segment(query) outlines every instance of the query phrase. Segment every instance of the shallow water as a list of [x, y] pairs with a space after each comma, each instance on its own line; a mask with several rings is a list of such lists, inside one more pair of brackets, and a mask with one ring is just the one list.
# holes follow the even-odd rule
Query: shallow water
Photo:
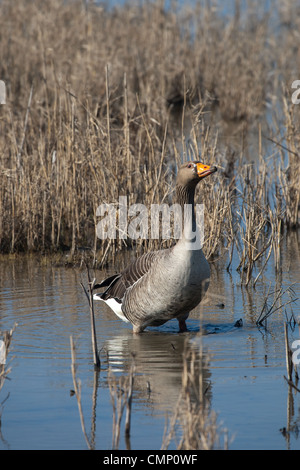
[[[290, 389], [283, 377], [286, 373], [283, 327], [286, 318], [283, 307], [270, 317], [266, 329], [257, 327], [255, 323], [270, 285], [276, 287], [271, 261], [265, 278], [254, 288], [241, 288], [239, 273], [228, 274], [220, 261], [212, 266], [212, 278], [208, 296], [202, 308], [194, 310], [188, 322], [189, 332], [179, 335], [175, 321], [133, 336], [130, 327], [117, 318], [104, 304], [96, 303], [96, 323], [98, 346], [101, 350], [102, 369], [98, 375], [94, 373], [91, 347], [89, 309], [80, 284], [80, 280], [86, 281], [85, 273], [75, 269], [43, 266], [33, 260], [1, 261], [0, 263], [0, 330], [9, 329], [17, 322], [9, 354], [10, 376], [0, 393], [1, 409], [0, 449], [85, 449], [86, 445], [81, 428], [76, 398], [69, 394], [73, 387], [71, 371], [70, 334], [74, 338], [76, 345], [77, 378], [81, 380], [83, 412], [87, 433], [96, 449], [112, 449], [112, 407], [108, 383], [108, 363], [117, 376], [128, 374], [134, 352], [136, 369], [134, 388], [130, 445], [132, 449], [161, 449], [167, 416], [171, 417], [181, 389], [182, 353], [186, 339], [197, 347], [200, 342], [199, 329], [203, 327], [202, 346], [208, 362], [203, 374], [206, 384], [210, 384], [209, 397], [211, 408], [217, 413], [220, 426], [227, 429], [230, 449], [299, 449], [300, 394]], [[294, 284], [295, 295], [300, 298], [300, 257], [298, 236], [294, 234], [283, 246], [281, 279], [277, 279], [277, 286]], [[298, 326], [294, 331], [289, 329], [290, 341], [299, 338]], [[124, 449], [126, 445], [122, 428], [119, 448]], [[299, 312], [299, 301], [292, 308], [296, 317]], [[244, 326], [238, 328], [233, 325], [241, 318]], [[290, 307], [286, 306], [287, 314], [290, 318]], [[169, 448], [176, 448], [173, 441]]]

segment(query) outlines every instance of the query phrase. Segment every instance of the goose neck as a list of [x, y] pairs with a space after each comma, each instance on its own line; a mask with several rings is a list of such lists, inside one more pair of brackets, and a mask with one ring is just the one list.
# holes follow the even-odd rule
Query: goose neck
[[195, 232], [196, 228], [195, 206], [194, 202], [195, 188], [194, 186], [179, 186], [179, 184], [176, 188], [176, 202], [180, 205], [181, 209], [182, 223], [182, 229], [184, 235], [191, 232]]

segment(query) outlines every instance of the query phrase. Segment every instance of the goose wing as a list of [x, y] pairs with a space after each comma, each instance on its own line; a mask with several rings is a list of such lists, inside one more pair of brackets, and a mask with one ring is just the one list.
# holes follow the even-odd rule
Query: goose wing
[[130, 287], [141, 278], [148, 272], [155, 259], [157, 258], [159, 251], [153, 251], [144, 254], [138, 258], [128, 266], [125, 270], [118, 274], [116, 274], [107, 278], [100, 283], [95, 285], [94, 288], [95, 289], [107, 287], [105, 291], [99, 295], [102, 300], [107, 300], [112, 298], [116, 300], [121, 303], [127, 289]]

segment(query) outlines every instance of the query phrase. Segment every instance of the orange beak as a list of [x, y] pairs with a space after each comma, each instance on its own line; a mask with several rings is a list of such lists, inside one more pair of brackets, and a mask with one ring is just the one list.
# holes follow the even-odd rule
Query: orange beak
[[197, 163], [197, 174], [199, 178], [203, 178], [217, 171], [217, 167], [213, 166], [206, 165], [202, 163]]

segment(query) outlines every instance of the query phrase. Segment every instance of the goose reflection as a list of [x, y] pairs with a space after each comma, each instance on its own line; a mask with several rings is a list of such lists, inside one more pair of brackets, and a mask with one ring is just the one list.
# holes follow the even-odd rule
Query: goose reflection
[[[104, 346], [107, 352], [109, 366], [113, 372], [119, 375], [127, 375], [134, 357], [135, 367], [134, 390], [135, 398], [146, 406], [150, 405], [167, 412], [174, 409], [178, 401], [182, 387], [182, 378], [184, 359], [187, 349], [191, 348], [196, 352], [195, 378], [198, 383], [202, 383], [203, 392], [210, 401], [210, 374], [207, 363], [207, 358], [205, 354], [200, 354], [199, 343], [192, 339], [198, 335], [184, 335], [152, 331], [148, 331], [141, 336], [137, 335], [119, 335], [107, 340]], [[202, 373], [202, 380], [199, 381], [199, 373]]]

